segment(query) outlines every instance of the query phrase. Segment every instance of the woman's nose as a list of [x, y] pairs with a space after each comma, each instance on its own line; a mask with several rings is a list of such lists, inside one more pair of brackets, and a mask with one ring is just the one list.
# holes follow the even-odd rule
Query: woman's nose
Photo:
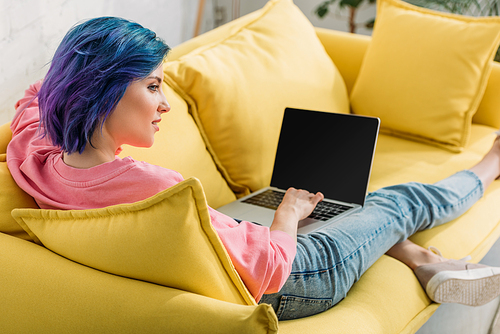
[[165, 113], [169, 111], [170, 111], [171, 108], [165, 96], [163, 96], [163, 100], [161, 101], [159, 105], [158, 110], [161, 113]]

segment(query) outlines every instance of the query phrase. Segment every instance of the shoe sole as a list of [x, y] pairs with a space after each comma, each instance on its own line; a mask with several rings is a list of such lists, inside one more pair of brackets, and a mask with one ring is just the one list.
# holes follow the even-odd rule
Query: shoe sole
[[434, 275], [428, 283], [426, 288], [428, 296], [434, 301], [438, 303], [458, 303], [471, 306], [478, 306], [486, 304], [500, 295], [500, 268], [486, 268], [457, 271], [444, 271]]

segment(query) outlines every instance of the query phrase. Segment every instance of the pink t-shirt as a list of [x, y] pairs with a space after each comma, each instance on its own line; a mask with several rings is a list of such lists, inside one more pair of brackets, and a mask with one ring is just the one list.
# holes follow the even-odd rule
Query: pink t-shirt
[[[18, 185], [35, 199], [39, 206], [44, 209], [90, 209], [125, 203], [131, 203], [145, 199], [182, 181], [182, 177], [178, 172], [135, 160], [130, 157], [123, 158], [115, 157], [114, 161], [86, 169], [73, 168], [63, 163], [61, 150], [53, 145], [45, 138], [41, 138], [38, 131], [39, 124], [38, 101], [36, 95], [42, 83], [36, 82], [26, 91], [25, 95], [16, 105], [17, 112], [11, 124], [12, 138], [7, 149], [7, 161], [10, 172]], [[292, 237], [282, 231], [270, 231], [269, 228], [246, 222], [238, 223], [233, 219], [210, 208], [211, 221], [231, 258], [236, 269], [249, 290], [257, 301], [266, 293], [278, 292], [290, 274], [296, 251], [295, 243]]]

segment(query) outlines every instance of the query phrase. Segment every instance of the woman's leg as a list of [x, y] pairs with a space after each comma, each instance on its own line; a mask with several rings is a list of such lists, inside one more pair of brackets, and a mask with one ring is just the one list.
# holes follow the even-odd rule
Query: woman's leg
[[[395, 244], [402, 243], [398, 246], [411, 245], [406, 239], [417, 231], [433, 227], [456, 218], [469, 209], [483, 195], [483, 181], [486, 185], [495, 178], [493, 173], [486, 177], [472, 167], [472, 171], [463, 171], [433, 185], [413, 183], [384, 188], [368, 196], [363, 210], [340, 221], [319, 232], [306, 235], [300, 235], [298, 239], [297, 254], [290, 277], [279, 293], [264, 296], [261, 301], [272, 304], [281, 320], [307, 316], [324, 311], [343, 299], [351, 287], [359, 278], [380, 256], [389, 251]], [[500, 163], [493, 168], [492, 164], [497, 159], [493, 153], [486, 156], [479, 165], [479, 169], [498, 168]], [[494, 145], [500, 157], [500, 145], [497, 140]], [[410, 246], [412, 252], [417, 249]], [[417, 255], [407, 254], [411, 258]]]
[[304, 317], [324, 311], [341, 301], [345, 297], [352, 286], [369, 267], [396, 244], [402, 242], [417, 231], [433, 227], [458, 217], [470, 208], [483, 194], [482, 183], [476, 175], [469, 171], [462, 171], [434, 185], [411, 183], [384, 188], [368, 195], [363, 209], [330, 225], [318, 232], [297, 236], [297, 253], [290, 276], [278, 294], [264, 295], [260, 301], [273, 305], [278, 317], [283, 320]]
[[[386, 254], [399, 260], [407, 265], [414, 270], [419, 266], [427, 264], [438, 263], [444, 260], [442, 257], [407, 240], [397, 244], [389, 250]], [[491, 183], [500, 175], [500, 137], [497, 137], [488, 153], [483, 158], [480, 162], [473, 166], [468, 170], [475, 173], [481, 181], [484, 189], [488, 188]]]
[[[403, 262], [412, 269], [431, 299], [437, 302], [457, 302], [473, 306], [480, 305], [496, 297], [500, 288], [498, 284], [500, 280], [500, 268], [486, 268], [482, 265], [469, 264], [462, 260], [448, 260], [432, 251], [415, 244], [408, 240], [406, 240], [393, 246], [386, 254]], [[469, 169], [476, 174], [481, 181], [485, 190], [500, 174], [500, 138], [497, 137], [492, 147], [479, 163]]]

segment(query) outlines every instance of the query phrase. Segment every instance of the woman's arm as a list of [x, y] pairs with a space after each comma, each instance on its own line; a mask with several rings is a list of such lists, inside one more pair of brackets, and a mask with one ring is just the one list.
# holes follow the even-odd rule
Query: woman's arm
[[291, 188], [286, 193], [276, 213], [271, 228], [266, 227], [244, 221], [239, 224], [233, 219], [210, 208], [211, 220], [236, 269], [249, 290], [258, 302], [264, 293], [273, 293], [279, 291], [286, 281], [291, 271], [296, 251], [296, 241], [298, 221], [308, 216], [313, 210], [318, 202], [325, 198], [320, 192], [315, 195], [303, 190]]

